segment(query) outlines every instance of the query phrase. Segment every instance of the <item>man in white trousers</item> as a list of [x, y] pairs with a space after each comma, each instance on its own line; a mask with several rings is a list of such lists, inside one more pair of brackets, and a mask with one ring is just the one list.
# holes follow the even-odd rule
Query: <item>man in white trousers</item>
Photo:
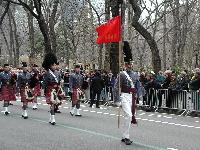
[[[117, 79], [115, 86], [115, 100], [116, 104], [121, 105], [123, 111], [125, 116], [124, 118], [125, 118], [124, 124], [122, 128], [122, 139], [121, 141], [125, 143], [127, 145], [131, 145], [132, 143], [131, 139], [130, 141], [129, 133], [131, 125], [132, 120], [134, 116], [135, 111], [135, 104], [136, 88], [138, 81], [139, 83], [139, 78], [137, 73], [132, 71], [132, 65], [130, 62], [130, 61], [125, 63], [125, 71], [120, 72], [120, 74]], [[120, 80], [120, 85], [119, 83]], [[117, 97], [118, 94], [118, 99]], [[132, 107], [133, 105], [134, 107]]]

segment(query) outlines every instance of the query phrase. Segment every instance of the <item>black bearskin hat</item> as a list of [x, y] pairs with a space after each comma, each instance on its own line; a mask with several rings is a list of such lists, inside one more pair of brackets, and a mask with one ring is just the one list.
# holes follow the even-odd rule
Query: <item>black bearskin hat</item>
[[4, 64], [4, 68], [5, 67], [9, 66], [9, 64]]
[[22, 62], [22, 67], [27, 67], [27, 63], [26, 62]]
[[129, 62], [133, 60], [132, 56], [132, 52], [128, 41], [124, 41], [123, 51], [124, 55], [124, 62], [127, 63], [131, 63]]
[[34, 63], [32, 67], [37, 67], [39, 66], [35, 64]]
[[56, 54], [51, 53], [47, 53], [49, 54], [46, 54], [42, 64], [42, 67], [46, 70], [50, 69], [51, 65], [56, 64], [57, 64], [57, 59], [55, 55]]

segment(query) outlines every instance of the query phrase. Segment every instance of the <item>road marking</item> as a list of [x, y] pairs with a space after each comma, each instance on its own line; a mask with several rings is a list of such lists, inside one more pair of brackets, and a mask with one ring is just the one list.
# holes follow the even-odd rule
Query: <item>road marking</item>
[[92, 112], [97, 112], [93, 110], [91, 111], [90, 112], [94, 113]]
[[90, 110], [83, 110], [84, 112], [88, 112]]
[[144, 113], [142, 113], [138, 115], [140, 115], [141, 116], [146, 114]]
[[162, 115], [157, 115], [158, 118], [162, 117]]
[[42, 105], [47, 106], [49, 104], [44, 104]]
[[194, 128], [194, 126], [188, 126], [186, 127], [193, 128]]
[[176, 123], [167, 123], [170, 125], [174, 125]]
[[176, 126], [181, 126], [181, 124], [173, 124]]
[[164, 118], [171, 119], [173, 117], [163, 116]]
[[162, 122], [162, 124], [168, 124], [168, 122]]
[[[119, 141], [121, 140], [121, 138], [113, 136], [114, 135], [110, 135], [94, 131], [85, 129], [83, 129], [71, 126], [63, 124], [61, 124], [57, 123], [55, 126], [61, 127], [69, 129], [76, 131], [85, 133], [97, 136], [101, 136], [102, 137], [111, 139]], [[165, 148], [163, 148], [151, 145], [145, 144], [139, 142], [133, 141], [134, 144], [137, 145], [150, 149], [155, 150], [165, 150]], [[42, 119], [33, 118], [29, 117], [30, 120], [32, 120], [42, 123], [48, 124], [48, 121], [40, 120]], [[14, 115], [12, 116], [16, 116], [21, 118], [21, 115]]]
[[62, 108], [68, 109], [70, 107], [64, 107]]
[[197, 123], [200, 121], [195, 121]]
[[179, 149], [171, 148], [167, 148], [167, 150], [177, 150]]
[[156, 115], [154, 114], [149, 114], [151, 115], [147, 115], [150, 117]]
[[108, 113], [104, 113], [104, 115], [110, 114]]
[[115, 116], [117, 114], [110, 114], [110, 116]]
[[156, 120], [147, 120], [150, 122], [154, 122]]
[[181, 127], [187, 127], [189, 125], [181, 125]]
[[97, 114], [101, 114], [103, 112], [97, 112]]
[[160, 123], [162, 121], [155, 121], [156, 123]]

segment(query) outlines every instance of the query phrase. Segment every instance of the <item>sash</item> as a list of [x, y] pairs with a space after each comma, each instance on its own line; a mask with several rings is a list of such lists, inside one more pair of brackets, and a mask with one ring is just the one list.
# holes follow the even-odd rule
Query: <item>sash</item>
[[127, 78], [131, 85], [131, 88], [135, 88], [134, 84], [131, 78], [126, 71], [123, 71], [123, 72]]
[[56, 82], [58, 83], [58, 80], [55, 74], [49, 69], [49, 73], [53, 76]]

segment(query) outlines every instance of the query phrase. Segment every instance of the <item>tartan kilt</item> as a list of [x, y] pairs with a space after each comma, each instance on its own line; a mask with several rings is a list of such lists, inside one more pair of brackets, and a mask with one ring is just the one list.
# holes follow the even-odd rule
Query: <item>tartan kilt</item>
[[33, 102], [34, 99], [29, 100], [29, 99], [26, 98], [25, 89], [25, 87], [21, 87], [20, 90], [21, 102]]
[[73, 89], [72, 95], [71, 99], [72, 97], [72, 104], [75, 104], [73, 105], [77, 104], [77, 99], [78, 101], [77, 96], [77, 89]]
[[[52, 105], [51, 98], [51, 93], [53, 89], [56, 89], [57, 92], [58, 88], [55, 88], [54, 85], [49, 85], [51, 86], [48, 86], [45, 93], [46, 103], [50, 105]], [[64, 95], [62, 95], [58, 94], [58, 95], [60, 98], [61, 101], [64, 97]]]
[[35, 96], [39, 96], [40, 94], [40, 83], [37, 83], [35, 87], [34, 88], [33, 95]]
[[51, 93], [54, 88], [54, 86], [52, 85], [50, 86], [48, 86], [45, 92], [46, 103], [50, 105], [52, 105], [51, 98]]
[[7, 85], [3, 85], [0, 90], [0, 101], [4, 101], [2, 100], [7, 101], [16, 101], [16, 96], [15, 95], [16, 89], [15, 91], [15, 86]]

